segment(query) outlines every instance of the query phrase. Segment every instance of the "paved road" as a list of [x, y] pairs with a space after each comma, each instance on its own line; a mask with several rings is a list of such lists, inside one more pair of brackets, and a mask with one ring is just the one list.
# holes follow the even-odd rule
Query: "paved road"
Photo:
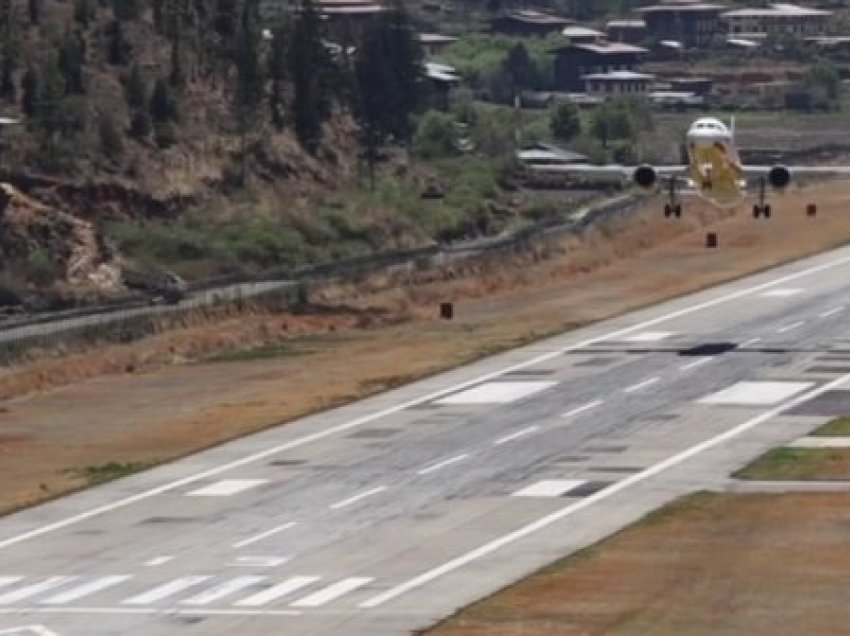
[[0, 631], [22, 625], [40, 625], [60, 635], [248, 634], [402, 634], [421, 627], [563, 555], [603, 537], [672, 498], [698, 488], [728, 487], [728, 473], [761, 450], [804, 434], [831, 413], [850, 409], [850, 249], [843, 249], [525, 347], [344, 407], [303, 419], [141, 474], [25, 511], [0, 520]]

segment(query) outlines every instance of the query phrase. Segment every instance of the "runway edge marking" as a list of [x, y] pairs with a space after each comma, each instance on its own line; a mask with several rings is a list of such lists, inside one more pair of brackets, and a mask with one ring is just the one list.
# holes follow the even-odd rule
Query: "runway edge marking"
[[170, 482], [55, 522], [44, 525], [0, 541], [0, 550], [22, 542], [185, 486], [267, 458], [288, 450], [300, 447], [352, 429], [421, 404], [443, 397], [452, 393], [501, 376], [560, 356], [567, 352], [583, 348], [610, 339], [615, 338], [735, 300], [784, 283], [802, 278], [850, 263], [850, 255], [807, 268], [772, 280], [739, 290], [644, 321], [640, 323], [582, 341], [503, 368], [382, 410], [278, 445], [187, 477]]

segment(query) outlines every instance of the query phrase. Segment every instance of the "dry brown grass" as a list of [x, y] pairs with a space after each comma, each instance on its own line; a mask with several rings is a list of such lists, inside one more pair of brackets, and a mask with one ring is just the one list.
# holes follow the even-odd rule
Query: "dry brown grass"
[[726, 495], [701, 493], [680, 501], [591, 548], [555, 564], [501, 592], [466, 609], [427, 633], [434, 636], [567, 636], [652, 634], [658, 636], [735, 634], [818, 635], [845, 634], [850, 616], [846, 578], [850, 563], [846, 534], [850, 518], [850, 495], [843, 493], [764, 495]]
[[[36, 361], [0, 375], [0, 396], [26, 396], [6, 401], [0, 414], [0, 444], [5, 478], [0, 486], [0, 511], [35, 501], [75, 486], [62, 469], [108, 463], [162, 461], [389, 386], [404, 378], [419, 377], [548, 334], [627, 311], [850, 240], [850, 183], [827, 185], [817, 193], [822, 212], [815, 220], [802, 215], [808, 195], [791, 193], [775, 205], [777, 217], [768, 222], [755, 222], [746, 214], [731, 216], [692, 204], [681, 222], [660, 219], [657, 201], [632, 220], [490, 262], [454, 266], [438, 272], [421, 272], [404, 279], [376, 277], [367, 285], [326, 288], [317, 300], [342, 305], [340, 311], [307, 316], [272, 315], [259, 311], [200, 317], [198, 323], [127, 345], [112, 345], [60, 359]], [[281, 342], [302, 343], [304, 335], [310, 339], [297, 355], [250, 362], [191, 363], [215, 351]], [[437, 321], [437, 301], [455, 300], [455, 321]], [[704, 249], [705, 222], [720, 235], [721, 249]]]

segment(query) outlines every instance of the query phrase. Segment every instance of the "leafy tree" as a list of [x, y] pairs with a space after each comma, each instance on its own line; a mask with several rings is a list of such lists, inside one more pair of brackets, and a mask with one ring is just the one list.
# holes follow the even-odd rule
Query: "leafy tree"
[[0, 65], [0, 95], [9, 102], [14, 102], [16, 98], [16, 86], [14, 82], [14, 75], [15, 66], [12, 58], [4, 56]]
[[329, 85], [329, 73], [331, 66], [329, 55], [323, 41], [323, 30], [319, 16], [313, 5], [311, 0], [303, 0], [301, 11], [295, 21], [291, 45], [289, 49], [289, 73], [293, 84], [292, 116], [295, 132], [300, 144], [312, 153], [316, 150], [321, 139], [322, 123], [330, 116], [332, 91]]
[[384, 25], [387, 52], [392, 84], [389, 132], [398, 139], [408, 141], [413, 129], [411, 116], [418, 109], [421, 102], [420, 78], [422, 66], [423, 51], [416, 37], [416, 30], [409, 16], [400, 0], [396, 0], [390, 11], [385, 13], [381, 21]]
[[529, 55], [527, 50], [523, 44], [519, 42], [512, 47], [506, 56], [502, 66], [503, 70], [509, 79], [512, 94], [516, 95], [523, 91], [532, 88], [537, 84], [539, 77], [539, 73], [536, 65]]
[[50, 55], [45, 61], [39, 74], [40, 78], [38, 88], [35, 112], [36, 125], [43, 135], [43, 139], [48, 145], [52, 144], [55, 136], [59, 131], [62, 125], [63, 113], [63, 97], [65, 93], [64, 83], [55, 55]]
[[155, 125], [154, 128], [154, 138], [157, 146], [164, 149], [173, 146], [177, 141], [177, 132], [173, 122], [163, 122]]
[[610, 140], [632, 138], [636, 132], [624, 103], [607, 103], [598, 107], [593, 117], [591, 125], [592, 134], [606, 147]]
[[129, 135], [136, 140], [142, 140], [146, 138], [151, 134], [152, 128], [152, 122], [147, 110], [141, 109], [131, 114], [130, 122]]
[[553, 137], [565, 141], [569, 141], [581, 133], [581, 121], [578, 107], [571, 101], [565, 101], [560, 101], [555, 107], [550, 120], [550, 129]]
[[804, 79], [804, 85], [815, 94], [816, 101], [819, 97], [821, 102], [827, 102], [829, 106], [838, 100], [840, 89], [840, 77], [835, 67], [827, 61], [821, 60], [809, 69]]
[[92, 10], [90, 0], [74, 0], [73, 9], [73, 15], [74, 19], [81, 27], [86, 28], [88, 27], [92, 17]]
[[453, 118], [449, 115], [439, 111], [429, 110], [420, 117], [413, 140], [413, 148], [419, 156], [429, 159], [457, 154], [455, 127]]

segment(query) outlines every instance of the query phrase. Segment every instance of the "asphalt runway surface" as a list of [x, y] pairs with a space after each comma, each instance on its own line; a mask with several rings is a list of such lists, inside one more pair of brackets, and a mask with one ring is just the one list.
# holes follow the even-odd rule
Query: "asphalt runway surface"
[[832, 415], [850, 411], [850, 248], [837, 250], [520, 348], [356, 403], [302, 419], [133, 476], [0, 519], [0, 634], [116, 635], [197, 634], [403, 634], [422, 628], [552, 561], [611, 534], [672, 498], [697, 489], [727, 487], [729, 473], [762, 451], [800, 436]]

